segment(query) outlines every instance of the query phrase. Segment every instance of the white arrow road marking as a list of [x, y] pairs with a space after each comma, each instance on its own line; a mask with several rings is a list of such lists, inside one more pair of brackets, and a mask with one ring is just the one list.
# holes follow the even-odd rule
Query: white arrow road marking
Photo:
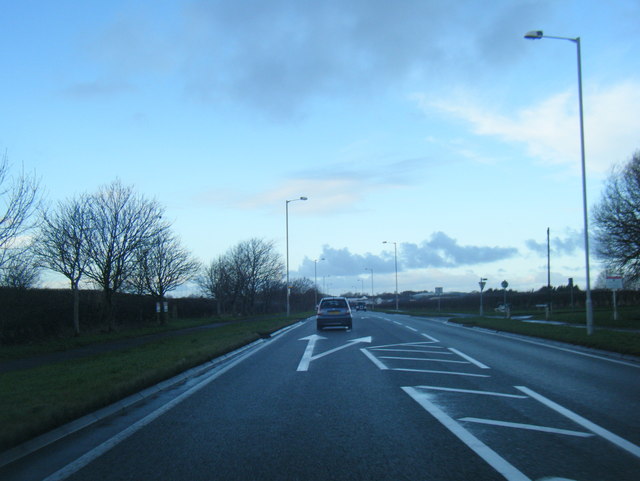
[[316, 334], [300, 339], [309, 341], [301, 360], [296, 371], [307, 371], [310, 362], [336, 352], [343, 349], [354, 345], [358, 343], [371, 343], [372, 340], [371, 336], [349, 340], [346, 344], [317, 355], [313, 357], [313, 351], [315, 347], [315, 343], [320, 339], [327, 339]]
[[298, 340], [307, 340], [309, 341], [296, 371], [307, 371], [317, 340], [327, 338], [314, 334]]

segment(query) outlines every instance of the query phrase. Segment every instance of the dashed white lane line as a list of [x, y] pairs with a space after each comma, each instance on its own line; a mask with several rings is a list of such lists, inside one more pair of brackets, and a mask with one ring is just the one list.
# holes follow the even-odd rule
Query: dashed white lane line
[[478, 361], [467, 355], [456, 349], [452, 348], [448, 348], [451, 352], [455, 353], [482, 369], [489, 369], [491, 368]]
[[600, 436], [624, 450], [640, 459], [640, 447], [609, 431], [579, 415], [547, 398], [524, 386], [516, 386], [514, 387], [559, 413], [592, 432]]
[[410, 330], [414, 332], [418, 332], [418, 330], [410, 326], [405, 325], [404, 327], [405, 327]]
[[546, 427], [528, 424], [508, 422], [496, 420], [485, 419], [469, 417], [457, 419], [461, 421], [491, 425], [528, 430], [580, 437], [593, 437], [594, 433], [588, 433], [570, 430]]
[[532, 481], [527, 476], [472, 434], [429, 400], [429, 394], [420, 391], [413, 387], [402, 387], [402, 389], [427, 411], [485, 461], [509, 481]]

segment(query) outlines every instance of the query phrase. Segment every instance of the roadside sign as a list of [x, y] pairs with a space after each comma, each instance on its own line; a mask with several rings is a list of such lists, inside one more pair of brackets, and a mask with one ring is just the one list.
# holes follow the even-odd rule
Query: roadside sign
[[623, 279], [621, 275], [607, 275], [605, 284], [607, 289], [614, 290], [619, 290], [623, 289]]

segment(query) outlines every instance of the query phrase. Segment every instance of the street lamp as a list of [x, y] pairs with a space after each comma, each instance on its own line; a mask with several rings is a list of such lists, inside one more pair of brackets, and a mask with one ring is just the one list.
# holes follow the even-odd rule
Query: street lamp
[[585, 252], [586, 282], [586, 303], [585, 301], [587, 333], [590, 336], [593, 332], [593, 312], [590, 282], [589, 249], [588, 222], [585, 159], [584, 134], [583, 109], [582, 82], [580, 37], [573, 38], [567, 37], [545, 36], [541, 30], [527, 32], [523, 38], [535, 40], [545, 38], [571, 41], [576, 44], [577, 50], [578, 83], [579, 105], [580, 140], [581, 150], [582, 185], [583, 197], [584, 236]]
[[367, 270], [371, 272], [371, 289], [372, 303], [373, 301], [374, 294], [373, 283], [373, 269], [371, 268], [365, 268], [365, 270]]
[[314, 277], [315, 303], [316, 308], [318, 304], [317, 296], [318, 292], [317, 279], [317, 262], [325, 260], [324, 258], [319, 258], [321, 259], [316, 259], [312, 262], [314, 262]]
[[398, 288], [398, 279], [397, 258], [397, 243], [395, 242], [383, 241], [383, 244], [387, 244], [392, 243], [394, 246], [394, 250], [395, 272], [395, 297], [396, 311], [400, 310], [399, 309]]
[[291, 200], [286, 200], [285, 204], [286, 216], [286, 285], [287, 292], [286, 297], [286, 313], [288, 318], [290, 315], [290, 289], [291, 289], [289, 277], [289, 238], [288, 231], [289, 233], [288, 222], [288, 206], [290, 202], [298, 201], [299, 200], [306, 201], [307, 197], [302, 196], [298, 198]]

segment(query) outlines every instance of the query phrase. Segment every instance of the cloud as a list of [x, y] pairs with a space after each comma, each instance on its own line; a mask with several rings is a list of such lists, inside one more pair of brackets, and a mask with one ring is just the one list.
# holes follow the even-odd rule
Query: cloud
[[127, 5], [98, 32], [86, 47], [90, 58], [113, 74], [128, 78], [147, 74], [179, 76], [187, 94], [197, 100], [218, 105], [223, 102], [243, 104], [270, 117], [290, 119], [302, 114], [315, 101], [330, 97], [345, 101], [351, 94], [361, 98], [393, 88], [402, 88], [408, 83], [438, 83], [464, 77], [469, 71], [480, 72], [479, 64], [502, 65], [516, 61], [518, 54], [510, 40], [519, 37], [526, 21], [534, 20], [550, 8], [556, 8], [551, 1], [529, 1], [513, 3], [509, 0], [495, 0], [492, 4], [492, 15], [478, 17], [475, 0], [459, 0], [455, 2], [427, 2], [420, 0], [389, 2], [385, 0], [325, 0], [321, 2], [300, 2], [296, 0], [245, 0], [241, 2], [196, 0], [180, 3], [179, 9], [167, 15], [166, 7]]
[[251, 210], [273, 206], [280, 208], [285, 199], [295, 199], [303, 195], [311, 200], [305, 207], [307, 212], [320, 213], [330, 213], [343, 212], [348, 208], [358, 204], [371, 192], [378, 192], [382, 189], [401, 189], [414, 185], [421, 176], [416, 175], [419, 171], [428, 167], [430, 161], [425, 158], [410, 158], [390, 162], [383, 160], [376, 163], [370, 159], [358, 161], [354, 160], [347, 163], [336, 162], [317, 169], [309, 169], [291, 174], [289, 178], [272, 188], [252, 194], [240, 192], [236, 189], [229, 191], [218, 189], [212, 192], [197, 194], [195, 201], [199, 203], [222, 203], [243, 210]]
[[[583, 231], [578, 231], [571, 229], [566, 229], [564, 237], [556, 236], [550, 238], [550, 247], [553, 254], [560, 255], [572, 255], [577, 251], [584, 250], [584, 236]], [[527, 248], [540, 255], [547, 256], [547, 243], [538, 241], [533, 239], [529, 239], [524, 242]]]
[[[369, 253], [363, 254], [358, 254], [350, 252], [348, 248], [336, 249], [324, 244], [322, 253], [318, 258], [317, 269], [318, 273], [325, 272], [329, 272], [333, 276], [351, 276], [364, 275], [368, 273], [367, 269], [373, 269], [374, 274], [389, 273], [395, 271], [394, 257], [384, 254], [380, 256]], [[305, 257], [297, 273], [313, 279], [315, 270], [315, 265], [314, 260]]]
[[504, 247], [461, 246], [453, 239], [442, 232], [435, 232], [428, 241], [424, 241], [419, 245], [405, 242], [401, 246], [401, 256], [403, 265], [407, 268], [448, 267], [457, 267], [505, 260], [516, 256], [518, 252], [517, 248]]
[[[580, 153], [577, 97], [573, 89], [550, 96], [537, 104], [511, 113], [500, 113], [466, 98], [432, 101], [425, 95], [417, 93], [411, 97], [426, 113], [436, 109], [466, 121], [476, 135], [495, 137], [505, 142], [525, 144], [528, 154], [546, 164], [570, 166], [572, 170], [580, 170]], [[584, 105], [585, 111], [585, 148], [588, 170], [602, 174], [609, 170], [612, 163], [626, 159], [638, 146], [637, 133], [640, 129], [640, 118], [636, 115], [640, 108], [640, 82], [630, 80], [618, 84], [595, 88], [585, 93]]]
[[[517, 248], [501, 247], [469, 246], [461, 246], [453, 239], [442, 232], [435, 232], [429, 240], [425, 240], [419, 245], [408, 243], [403, 243], [398, 246], [398, 271], [408, 271], [416, 269], [435, 268], [455, 268], [504, 260], [516, 256], [518, 252]], [[395, 269], [395, 262], [394, 255], [389, 252], [376, 255], [370, 253], [358, 254], [350, 252], [348, 248], [338, 249], [325, 245], [321, 254], [318, 258], [318, 269], [336, 276], [353, 276], [367, 273], [366, 269], [373, 269], [374, 274], [394, 273]], [[314, 274], [314, 260], [305, 257], [297, 274], [313, 278]]]

